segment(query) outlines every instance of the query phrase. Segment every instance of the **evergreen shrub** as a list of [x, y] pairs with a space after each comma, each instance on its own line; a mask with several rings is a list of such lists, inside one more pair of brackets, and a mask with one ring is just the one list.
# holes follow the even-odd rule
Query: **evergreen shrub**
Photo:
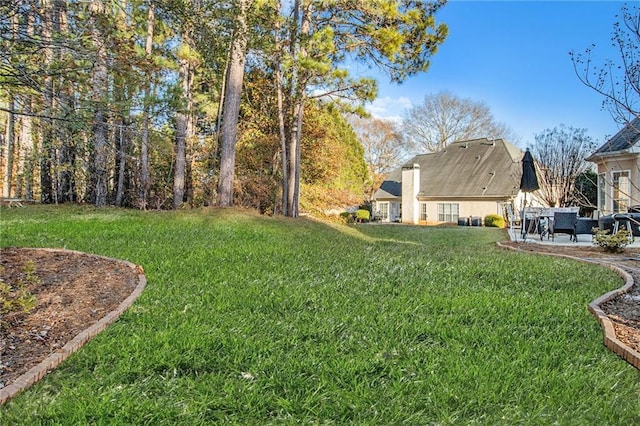
[[356, 211], [356, 221], [359, 222], [369, 222], [370, 218], [370, 212], [364, 209], [360, 209]]
[[615, 234], [610, 234], [608, 230], [601, 230], [598, 228], [593, 228], [594, 232], [594, 244], [608, 252], [613, 253], [619, 253], [623, 252], [626, 246], [630, 241], [630, 233], [625, 229], [621, 229]]
[[355, 220], [353, 214], [349, 212], [344, 212], [340, 214], [340, 216], [345, 222], [349, 224], [354, 223]]
[[485, 226], [489, 227], [493, 227], [504, 228], [505, 226], [505, 221], [503, 217], [499, 215], [495, 214], [490, 214], [486, 216], [485, 215], [484, 222]]

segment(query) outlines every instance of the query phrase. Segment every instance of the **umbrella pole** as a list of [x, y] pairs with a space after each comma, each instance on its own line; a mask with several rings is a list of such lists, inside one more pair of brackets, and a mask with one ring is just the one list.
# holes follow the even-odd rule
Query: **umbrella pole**
[[526, 243], [526, 236], [527, 232], [526, 225], [526, 206], [527, 202], [526, 191], [524, 194], [524, 200], [522, 212], [521, 217], [521, 227], [522, 241]]

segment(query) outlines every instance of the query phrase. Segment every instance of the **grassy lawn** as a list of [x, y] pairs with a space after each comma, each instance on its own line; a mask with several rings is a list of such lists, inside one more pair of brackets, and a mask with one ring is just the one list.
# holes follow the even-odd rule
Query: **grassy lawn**
[[134, 305], [117, 321], [42, 381], [0, 409], [0, 424], [268, 424], [272, 423], [443, 424], [508, 424], [627, 425], [640, 423], [640, 377], [637, 371], [603, 346], [600, 327], [587, 310], [587, 304], [600, 295], [623, 284], [621, 278], [605, 268], [565, 260], [499, 250], [494, 244], [505, 236], [502, 230], [483, 228], [444, 228], [380, 225], [338, 226], [301, 219], [267, 218], [231, 209], [176, 212], [143, 212], [83, 207], [31, 207], [0, 210], [1, 246], [61, 247], [125, 259], [144, 266], [149, 285]]

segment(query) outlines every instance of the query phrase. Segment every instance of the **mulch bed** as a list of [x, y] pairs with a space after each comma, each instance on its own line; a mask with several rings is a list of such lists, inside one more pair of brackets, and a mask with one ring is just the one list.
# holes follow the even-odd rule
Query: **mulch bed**
[[[15, 285], [21, 281], [25, 283], [26, 287], [37, 299], [37, 306], [28, 313], [12, 313], [0, 316], [0, 388], [4, 387], [72, 339], [112, 311], [129, 296], [139, 283], [137, 272], [117, 261], [80, 253], [60, 252], [35, 249], [3, 248], [0, 252], [0, 278], [4, 283]], [[26, 271], [30, 262], [35, 270], [36, 282], [27, 279]]]

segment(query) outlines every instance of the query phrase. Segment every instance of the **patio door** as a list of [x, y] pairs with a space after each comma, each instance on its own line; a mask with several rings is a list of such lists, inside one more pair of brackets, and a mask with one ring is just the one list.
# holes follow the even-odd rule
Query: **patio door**
[[399, 203], [392, 202], [391, 204], [390, 202], [390, 212], [389, 217], [392, 222], [400, 221], [400, 208], [401, 204]]
[[389, 221], [389, 202], [379, 202], [378, 205], [379, 210], [378, 212], [380, 221], [387, 222]]

